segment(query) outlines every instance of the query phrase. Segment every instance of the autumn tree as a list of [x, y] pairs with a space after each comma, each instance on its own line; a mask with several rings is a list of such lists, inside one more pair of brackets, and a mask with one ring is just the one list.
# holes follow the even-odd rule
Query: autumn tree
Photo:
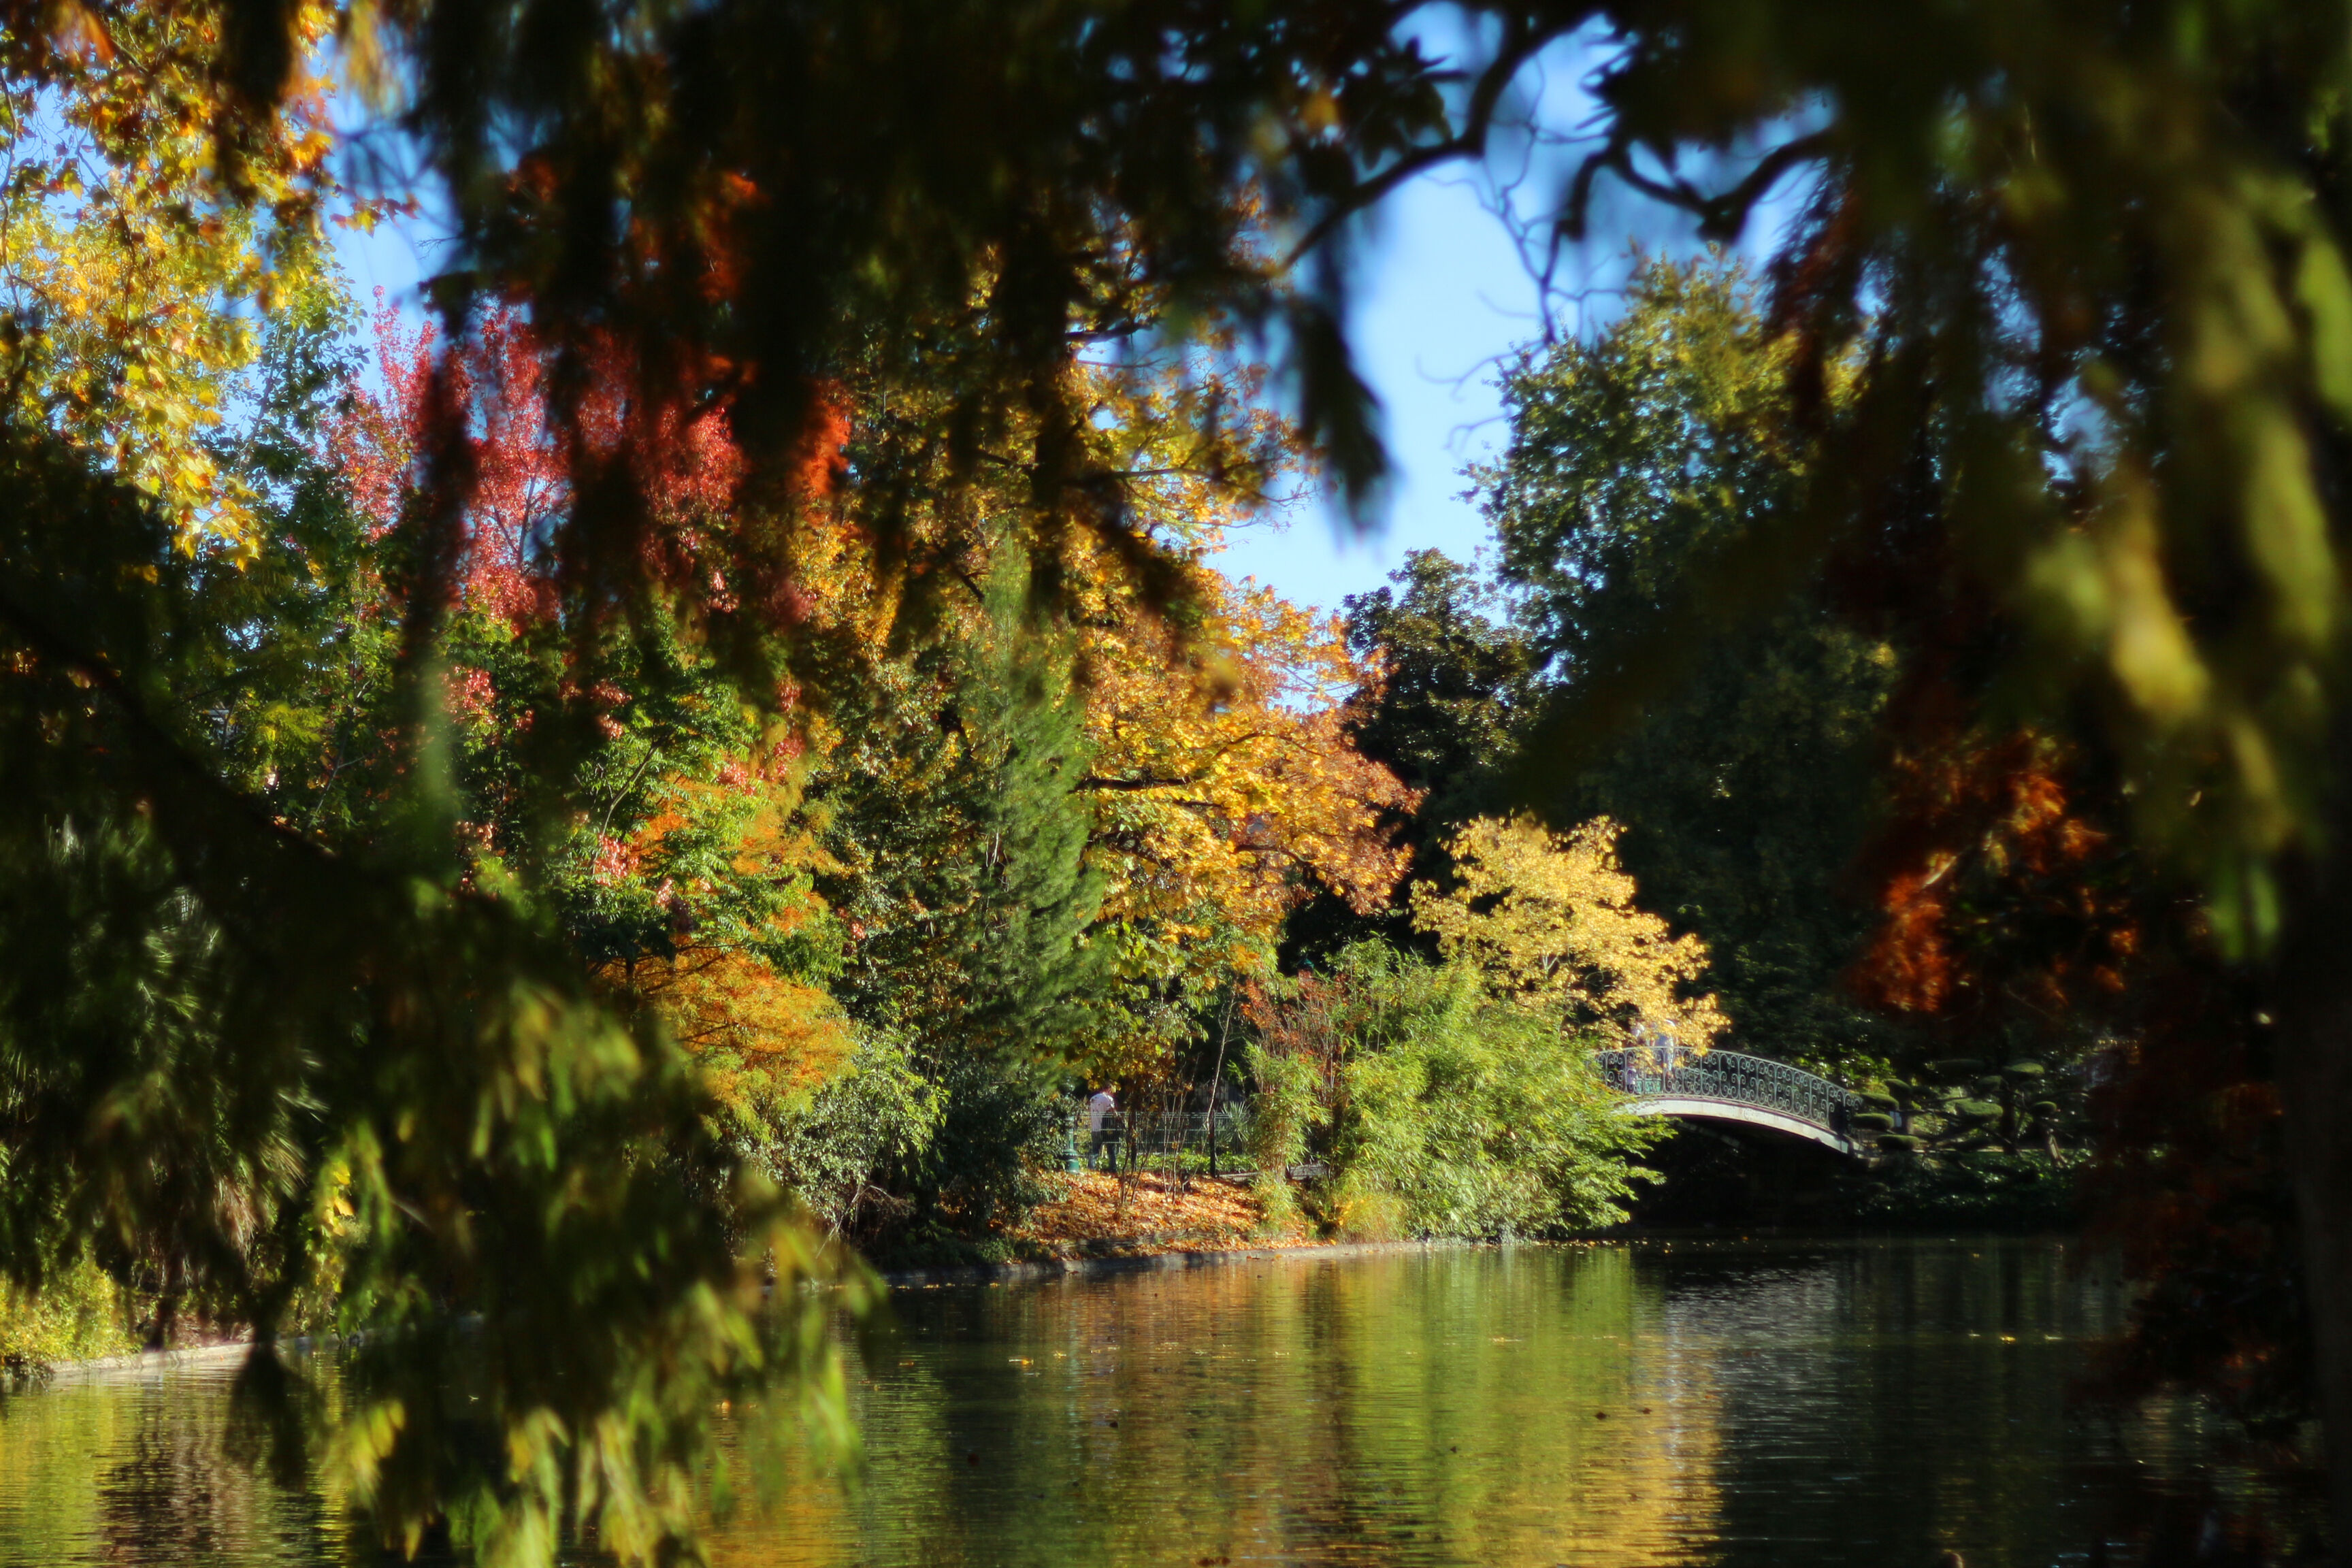
[[1632, 1040], [1638, 1026], [1668, 1026], [1686, 1047], [1703, 1051], [1727, 1026], [1715, 997], [1700, 989], [1706, 972], [1706, 946], [1693, 934], [1674, 935], [1664, 921], [1638, 908], [1635, 881], [1620, 868], [1614, 849], [1622, 830], [1604, 817], [1561, 835], [1519, 817], [1473, 819], [1448, 841], [1452, 884], [1416, 883], [1412, 891], [1413, 917], [1450, 955], [1473, 966], [1496, 994], [1553, 1019], [1562, 1032], [1598, 1032], [1612, 1039]]
[[[856, 1009], [915, 1031], [935, 1068], [988, 1098], [998, 1128], [1030, 1127], [1028, 1112], [1008, 1117], [1001, 1070], [1073, 1064], [1147, 1097], [1185, 1089], [1185, 1057], [1220, 996], [1270, 965], [1286, 912], [1321, 888], [1370, 905], [1383, 900], [1401, 867], [1385, 823], [1406, 792], [1348, 744], [1336, 709], [1360, 676], [1330, 622], [1213, 571], [1214, 546], [1265, 505], [1288, 448], [1278, 423], [1257, 415], [1220, 440], [1180, 439], [1165, 408], [1185, 384], [1168, 377], [1104, 377], [1096, 406], [1108, 438], [1125, 443], [1136, 519], [1169, 545], [1185, 610], [1171, 615], [1114, 554], [1074, 540], [1044, 563], [1010, 540], [950, 556], [962, 592], [932, 610], [926, 640], [905, 653], [875, 658], [870, 648], [898, 613], [887, 590], [846, 592], [811, 614], [827, 663], [812, 677], [843, 693], [818, 726], [815, 800], [837, 867], [819, 882], [858, 935], [845, 979]], [[979, 979], [1013, 909], [1080, 910], [1055, 941]], [[942, 1176], [959, 1161], [995, 1169], [1013, 1192], [1014, 1163], [972, 1139], [923, 1180]], [[1022, 584], [1051, 574], [1066, 616], [1024, 611]], [[853, 544], [831, 560], [847, 583], [877, 584]], [[1084, 867], [1028, 853], [1067, 839], [1075, 826]], [[1030, 997], [1024, 1023], [992, 1017], [990, 997]], [[1000, 832], [1008, 811], [1052, 833]], [[1020, 879], [1034, 875], [1037, 895], [1004, 903]], [[938, 522], [916, 522], [920, 537], [946, 545]], [[1048, 744], [1035, 726], [1076, 725]]]
[[[1410, 551], [1403, 567], [1390, 574], [1390, 586], [1347, 597], [1343, 605], [1348, 649], [1363, 676], [1342, 706], [1349, 742], [1370, 760], [1392, 771], [1412, 794], [1409, 805], [1389, 805], [1383, 816], [1394, 845], [1411, 857], [1405, 876], [1442, 877], [1445, 837], [1472, 816], [1508, 811], [1512, 799], [1508, 773], [1519, 731], [1533, 716], [1535, 659], [1529, 643], [1490, 584], [1437, 550]], [[1357, 941], [1377, 940], [1410, 944], [1418, 942], [1401, 900], [1371, 910], [1325, 891], [1295, 909], [1286, 930], [1285, 951], [1289, 963], [1319, 963]]]
[[[1013, 525], [965, 534], [943, 453], [900, 524], [904, 542], [947, 587], [919, 610], [855, 529], [812, 529], [803, 569], [830, 590], [808, 607], [800, 668], [813, 687], [841, 693], [837, 710], [821, 721], [829, 791], [845, 804], [895, 777], [873, 822], [878, 846], [957, 797], [965, 804], [939, 821], [964, 820], [987, 794], [940, 793], [953, 757], [985, 742], [981, 719], [1005, 711], [962, 690], [980, 668], [1022, 643], [1036, 691], [1076, 716], [1087, 763], [1067, 784], [1087, 820], [1087, 862], [1104, 900], [1084, 934], [1098, 984], [1078, 1052], [1091, 1068], [1109, 1074], [1158, 1062], [1199, 1030], [1199, 1011], [1239, 976], [1265, 971], [1287, 910], [1321, 889], [1368, 908], [1384, 900], [1402, 864], [1390, 842], [1391, 820], [1408, 793], [1349, 742], [1337, 709], [1366, 678], [1334, 623], [1214, 569], [1222, 541], [1273, 511], [1303, 458], [1295, 431], [1250, 399], [1255, 381], [1173, 353], [1123, 366], [1087, 368], [1076, 378], [1130, 522], [1161, 552], [1150, 572], [1098, 537], [1072, 533], [1034, 548]], [[919, 422], [903, 399], [853, 404], [852, 461], [906, 439]], [[1022, 507], [1026, 479], [992, 459], [964, 500], [1002, 519]], [[875, 932], [901, 926], [887, 877], [862, 884], [859, 921]], [[958, 857], [854, 849], [845, 837], [843, 856], [902, 868], [910, 897], [921, 866], [959, 864]], [[1241, 410], [1204, 430], [1193, 423], [1202, 390]], [[918, 617], [921, 640], [905, 652], [875, 653]], [[927, 971], [901, 959], [883, 966], [899, 977]], [[944, 906], [928, 893], [910, 901], [929, 911]]]
[[1856, 875], [1877, 896], [1878, 921], [1849, 979], [1860, 995], [1907, 1025], [1896, 1086], [1916, 1110], [1934, 1111], [1937, 1079], [2000, 1083], [2000, 1121], [1978, 1123], [1976, 1142], [1997, 1134], [2013, 1144], [2038, 1123], [2063, 1119], [2070, 1139], [2089, 1145], [2077, 1182], [2090, 1229], [2137, 1284], [2126, 1332], [2100, 1352], [2093, 1384], [2099, 1398], [2126, 1403], [2187, 1388], [2267, 1442], [2291, 1443], [2317, 1407], [2280, 1103], [2269, 1058], [2277, 1046], [2249, 975], [2224, 961], [2203, 929], [2193, 890], [2133, 846], [2115, 771], [2092, 751], [2049, 735], [1996, 731], [1928, 658], [1896, 697], [1888, 803]]
[[[225, 142], [216, 63], [230, 21], [212, 8], [131, 7], [108, 15], [61, 13], [52, 26], [12, 17], [0, 42], [0, 134], [9, 148], [7, 180], [0, 187], [0, 295], [14, 324], [6, 347], [13, 416], [27, 428], [50, 430], [97, 466], [134, 486], [164, 510], [184, 549], [223, 549], [248, 558], [257, 546], [258, 499], [247, 466], [218, 449], [242, 398], [268, 395], [262, 349], [272, 321], [289, 310], [313, 309], [333, 268], [322, 224], [366, 220], [325, 175], [331, 141], [325, 81], [305, 62], [289, 71], [278, 107]], [[336, 26], [331, 6], [303, 4], [281, 17], [293, 53], [307, 58]]]
[[[2342, 505], [2352, 283], [2341, 183], [2345, 16], [2336, 6], [2168, 7], [2159, 24], [2129, 5], [1874, 21], [1834, 9], [1745, 5], [1629, 16], [1622, 53], [1598, 86], [1605, 132], [1563, 216], [1575, 228], [1595, 178], [1611, 177], [1696, 215], [1712, 234], [1737, 233], [1773, 181], [1801, 166], [1818, 179], [1809, 216], [1777, 247], [1775, 319], [1790, 329], [1790, 394], [1813, 448], [1807, 492], [1728, 540], [1692, 587], [1647, 615], [1596, 705], [1627, 702], [1695, 616], [1720, 625], [1814, 567], [1832, 545], [1927, 529], [1946, 543], [1937, 575], [2021, 612], [1989, 662], [2032, 717], [2111, 749], [2128, 784], [2133, 839], [2204, 889], [2208, 936], [2227, 954], [2262, 963], [2310, 1279], [2339, 1539], [2352, 1531], [2352, 1038], [2341, 954], [2352, 908], [2342, 867], [2352, 708], [2343, 702]], [[1726, 146], [1753, 130], [1767, 149], [1751, 179], [1651, 179], [1684, 148]], [[1840, 364], [1861, 374], [1833, 397]]]
[[[1081, 785], [1094, 803], [1093, 856], [1108, 884], [1098, 939], [1118, 955], [1118, 974], [1131, 988], [1192, 1008], [1270, 967], [1287, 913], [1319, 892], [1363, 911], [1384, 906], [1406, 863], [1390, 826], [1414, 798], [1389, 770], [1360, 754], [1345, 731], [1341, 707], [1364, 673], [1345, 648], [1339, 626], [1249, 583], [1234, 584], [1204, 568], [1202, 621], [1180, 633], [1136, 605], [1085, 639], [1092, 675], [1087, 705], [1095, 758]], [[1147, 1049], [1167, 1045], [1165, 1026], [1131, 1037]]]
[[[726, 674], [675, 625], [655, 621], [622, 637], [572, 606], [552, 569], [553, 537], [573, 512], [565, 430], [553, 416], [541, 342], [517, 311], [492, 311], [464, 342], [446, 345], [379, 298], [373, 318], [374, 375], [352, 377], [322, 440], [370, 539], [380, 542], [420, 496], [422, 456], [436, 437], [436, 397], [464, 409], [464, 459], [477, 476], [456, 530], [460, 593], [435, 651], [446, 755], [463, 805], [454, 826], [476, 887], [551, 899], [584, 964], [629, 1005], [648, 1007], [698, 1061], [733, 1137], [756, 1147], [777, 1117], [848, 1058], [852, 1042], [825, 983], [838, 965], [839, 933], [810, 880], [820, 854], [801, 813], [802, 747], [788, 730], [747, 715]], [[722, 418], [715, 413], [669, 430], [657, 481], [673, 537], [688, 541], [719, 527], [741, 465]], [[383, 666], [373, 689], [353, 692], [315, 780], [289, 784], [289, 798], [381, 790]], [[619, 365], [602, 360], [579, 430], [613, 457], [628, 437], [630, 395]], [[565, 710], [577, 732], [559, 773], [532, 736], [544, 712]], [[354, 619], [383, 619], [389, 607], [381, 596], [354, 605]], [[381, 832], [382, 825], [360, 810], [346, 832]]]
[[[263, 1414], [290, 1411], [274, 1342], [325, 1302], [332, 1321], [396, 1330], [351, 1368], [358, 1405], [409, 1413], [352, 1453], [354, 1486], [397, 1539], [448, 1518], [486, 1558], [534, 1552], [545, 1537], [529, 1506], [501, 1512], [502, 1479], [431, 1480], [478, 1427], [441, 1405], [457, 1303], [489, 1304], [488, 1425], [547, 1456], [604, 1415], [691, 1440], [710, 1389], [749, 1384], [783, 1351], [762, 1291], [815, 1265], [810, 1239], [727, 1148], [707, 1088], [662, 1031], [614, 1008], [547, 905], [486, 865], [463, 779], [462, 707], [497, 695], [555, 752], [596, 700], [537, 664], [500, 692], [447, 681], [444, 575], [412, 504], [373, 538], [312, 444], [340, 386], [339, 310], [321, 233], [323, 128], [220, 68], [230, 17], [203, 9], [72, 16], [64, 39], [13, 16], [5, 32], [18, 165], [56, 124], [92, 143], [71, 155], [89, 199], [77, 210], [47, 174], [9, 193], [45, 205], [16, 214], [22, 352], [4, 447], [17, 513], [5, 545], [6, 921], [35, 963], [0, 991], [5, 1268], [30, 1282], [90, 1247], [160, 1294], [162, 1332], [177, 1309], [257, 1331], [247, 1388]], [[649, 1553], [688, 1525], [646, 1471], [623, 1468], [600, 1505], [623, 1551]], [[666, 1392], [632, 1380], [632, 1359], [658, 1343]], [[612, 1266], [680, 1293], [614, 1295]], [[541, 1357], [565, 1323], [576, 1329], [560, 1371]], [[424, 475], [460, 455], [436, 441], [416, 467]], [[107, 1136], [87, 1137], [98, 1104], [115, 1105]]]

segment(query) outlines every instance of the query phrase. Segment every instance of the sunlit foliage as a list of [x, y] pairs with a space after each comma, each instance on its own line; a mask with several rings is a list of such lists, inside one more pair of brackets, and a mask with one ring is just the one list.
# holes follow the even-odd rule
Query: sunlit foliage
[[1095, 858], [1108, 876], [1102, 939], [1113, 945], [1122, 978], [1197, 999], [1269, 968], [1286, 914], [1309, 894], [1326, 889], [1361, 910], [1383, 905], [1405, 862], [1391, 843], [1387, 820], [1412, 799], [1392, 773], [1356, 752], [1341, 725], [1340, 703], [1367, 674], [1346, 652], [1338, 626], [1260, 588], [1212, 575], [1202, 592], [1204, 620], [1186, 637], [1130, 606], [1124, 619], [1085, 640], [1093, 676], [1086, 703], [1094, 757], [1082, 786], [1093, 799]]
[[1570, 1031], [1495, 992], [1469, 963], [1433, 965], [1378, 942], [1346, 949], [1329, 973], [1255, 983], [1247, 992], [1251, 1067], [1260, 1085], [1253, 1119], [1265, 1192], [1278, 1210], [1290, 1197], [1282, 1168], [1309, 1158], [1328, 1169], [1307, 1199], [1317, 1221], [1336, 1234], [1355, 1237], [1537, 1235], [1619, 1220], [1636, 1177], [1627, 1157], [1655, 1141], [1659, 1127], [1624, 1115], [1591, 1062], [1596, 1035]]
[[[216, 452], [234, 400], [251, 395], [268, 316], [320, 288], [329, 263], [321, 226], [335, 195], [324, 174], [331, 143], [323, 79], [301, 68], [275, 88], [283, 99], [266, 114], [240, 117], [217, 72], [230, 16], [212, 7], [142, 6], [93, 10], [17, 8], [0, 23], [0, 136], [8, 150], [0, 172], [0, 304], [11, 318], [0, 352], [16, 418], [56, 432], [107, 470], [141, 488], [163, 508], [184, 549], [213, 547], [250, 553], [258, 521], [250, 478]], [[282, 22], [299, 55], [317, 47], [336, 24], [330, 5], [290, 5]]]
[[1444, 952], [1471, 964], [1498, 994], [1558, 1020], [1558, 1026], [1632, 1040], [1639, 1026], [1669, 1026], [1689, 1047], [1703, 1050], [1726, 1026], [1714, 996], [1700, 990], [1706, 965], [1706, 945], [1693, 934], [1675, 935], [1664, 920], [1639, 908], [1636, 885], [1616, 862], [1617, 825], [1600, 818], [1566, 834], [1552, 833], [1524, 817], [1473, 819], [1448, 841], [1454, 879], [1449, 888], [1419, 882], [1411, 891], [1415, 922], [1435, 936]]

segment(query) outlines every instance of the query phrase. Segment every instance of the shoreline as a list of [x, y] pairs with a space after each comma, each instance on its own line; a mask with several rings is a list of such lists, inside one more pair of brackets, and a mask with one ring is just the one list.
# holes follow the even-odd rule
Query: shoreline
[[[184, 1367], [227, 1361], [248, 1354], [253, 1346], [252, 1339], [237, 1339], [108, 1356], [47, 1363], [29, 1370], [0, 1372], [0, 1395], [13, 1389], [56, 1386], [64, 1384], [172, 1371]], [[309, 1335], [279, 1341], [281, 1350], [300, 1353], [320, 1342]]]
[[[1104, 1256], [876, 1271], [887, 1291], [1040, 1283], [1066, 1279], [1267, 1262], [1294, 1258], [1327, 1261], [1388, 1253], [1463, 1249], [1497, 1245], [1492, 1242], [1441, 1239], [1161, 1250]], [[51, 1363], [29, 1371], [0, 1373], [0, 1395], [13, 1388], [41, 1387], [163, 1373], [235, 1360], [251, 1352], [251, 1339], [237, 1339], [165, 1349]], [[280, 1350], [299, 1354], [333, 1341], [314, 1336], [294, 1336], [279, 1342]]]
[[2084, 1236], [2079, 1228], [1990, 1229], [1965, 1226], [1908, 1229], [1789, 1226], [1626, 1228], [1577, 1233], [1543, 1238], [1439, 1237], [1386, 1241], [1168, 1248], [1080, 1257], [875, 1270], [887, 1290], [1028, 1284], [1129, 1273], [1179, 1271], [1289, 1259], [1328, 1261], [1392, 1254], [1529, 1247], [1697, 1244], [1722, 1245], [1856, 1243], [1959, 1245], [1987, 1237], [2082, 1244]]
[[1331, 1243], [1285, 1246], [1255, 1245], [1213, 1248], [1181, 1248], [1087, 1257], [877, 1270], [886, 1288], [892, 1290], [1034, 1283], [1128, 1273], [1186, 1270], [1290, 1259], [1329, 1261], [1393, 1253], [1462, 1250], [1502, 1245], [1489, 1240], [1433, 1238], [1381, 1242]]

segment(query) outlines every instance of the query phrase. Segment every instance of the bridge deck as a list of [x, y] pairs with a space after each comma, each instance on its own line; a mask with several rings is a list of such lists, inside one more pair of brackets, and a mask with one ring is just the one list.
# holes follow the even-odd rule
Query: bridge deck
[[1738, 1122], [1804, 1139], [1843, 1155], [1857, 1156], [1864, 1152], [1850, 1132], [1850, 1119], [1864, 1104], [1859, 1095], [1825, 1079], [1786, 1063], [1729, 1051], [1711, 1051], [1703, 1055], [1679, 1054], [1663, 1061], [1657, 1053], [1637, 1048], [1600, 1052], [1599, 1063], [1609, 1080], [1628, 1095], [1626, 1112]]

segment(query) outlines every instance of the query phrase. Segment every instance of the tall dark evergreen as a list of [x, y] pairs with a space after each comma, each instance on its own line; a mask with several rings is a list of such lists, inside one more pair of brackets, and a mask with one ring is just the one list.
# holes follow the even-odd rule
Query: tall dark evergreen
[[1531, 640], [1510, 617], [1508, 606], [1491, 584], [1437, 550], [1416, 550], [1384, 587], [1344, 600], [1349, 647], [1360, 658], [1378, 658], [1384, 675], [1378, 687], [1360, 694], [1349, 707], [1349, 723], [1360, 750], [1389, 766], [1425, 799], [1408, 831], [1417, 845], [1430, 842], [1433, 830], [1497, 808], [1504, 797], [1501, 775], [1529, 706], [1537, 661]]
[[819, 883], [836, 916], [856, 932], [840, 985], [851, 1010], [867, 1022], [993, 1058], [1057, 1058], [1085, 1029], [1087, 984], [1097, 961], [1080, 940], [1100, 902], [1101, 882], [1084, 857], [1092, 817], [1078, 790], [1087, 754], [1066, 658], [1007, 614], [960, 639], [874, 663], [835, 711], [843, 740], [812, 780], [807, 796], [835, 866]]
[[1000, 644], [979, 650], [957, 695], [957, 722], [968, 735], [968, 763], [959, 792], [971, 822], [978, 865], [974, 900], [968, 914], [969, 1025], [1006, 1049], [1035, 1058], [1059, 1058], [1087, 1026], [1089, 986], [1101, 966], [1081, 939], [1101, 903], [1102, 879], [1085, 858], [1092, 823], [1090, 803], [1078, 793], [1089, 753], [1066, 659], [1046, 646], [1002, 631]]
[[905, 1040], [923, 1076], [940, 1089], [935, 1131], [882, 1178], [910, 1205], [911, 1243], [955, 1247], [955, 1236], [986, 1232], [992, 1216], [1037, 1201], [1034, 1169], [1052, 1133], [1063, 1063], [1086, 1036], [1104, 991], [1102, 955], [1082, 940], [1101, 902], [1101, 877], [1086, 861], [1092, 810], [1078, 790], [1088, 755], [1066, 655], [1051, 635], [1024, 625], [1016, 598], [1002, 592], [958, 636], [872, 665], [835, 714], [844, 738], [809, 789], [813, 816], [823, 822], [835, 870], [819, 882], [834, 910], [856, 935], [835, 988], [862, 1026]]
[[[1510, 619], [1501, 595], [1472, 569], [1433, 549], [1412, 551], [1385, 586], [1344, 599], [1347, 639], [1354, 656], [1379, 663], [1382, 678], [1352, 696], [1345, 711], [1349, 735], [1362, 754], [1391, 768], [1421, 799], [1412, 811], [1391, 813], [1390, 831], [1412, 852], [1407, 879], [1444, 876], [1444, 837], [1468, 816], [1510, 809], [1507, 768], [1532, 698], [1535, 658], [1530, 640]], [[1367, 914], [1326, 892], [1294, 910], [1286, 928], [1286, 960], [1291, 965], [1333, 962], [1350, 943], [1378, 938], [1401, 945], [1427, 947], [1401, 903]]]

